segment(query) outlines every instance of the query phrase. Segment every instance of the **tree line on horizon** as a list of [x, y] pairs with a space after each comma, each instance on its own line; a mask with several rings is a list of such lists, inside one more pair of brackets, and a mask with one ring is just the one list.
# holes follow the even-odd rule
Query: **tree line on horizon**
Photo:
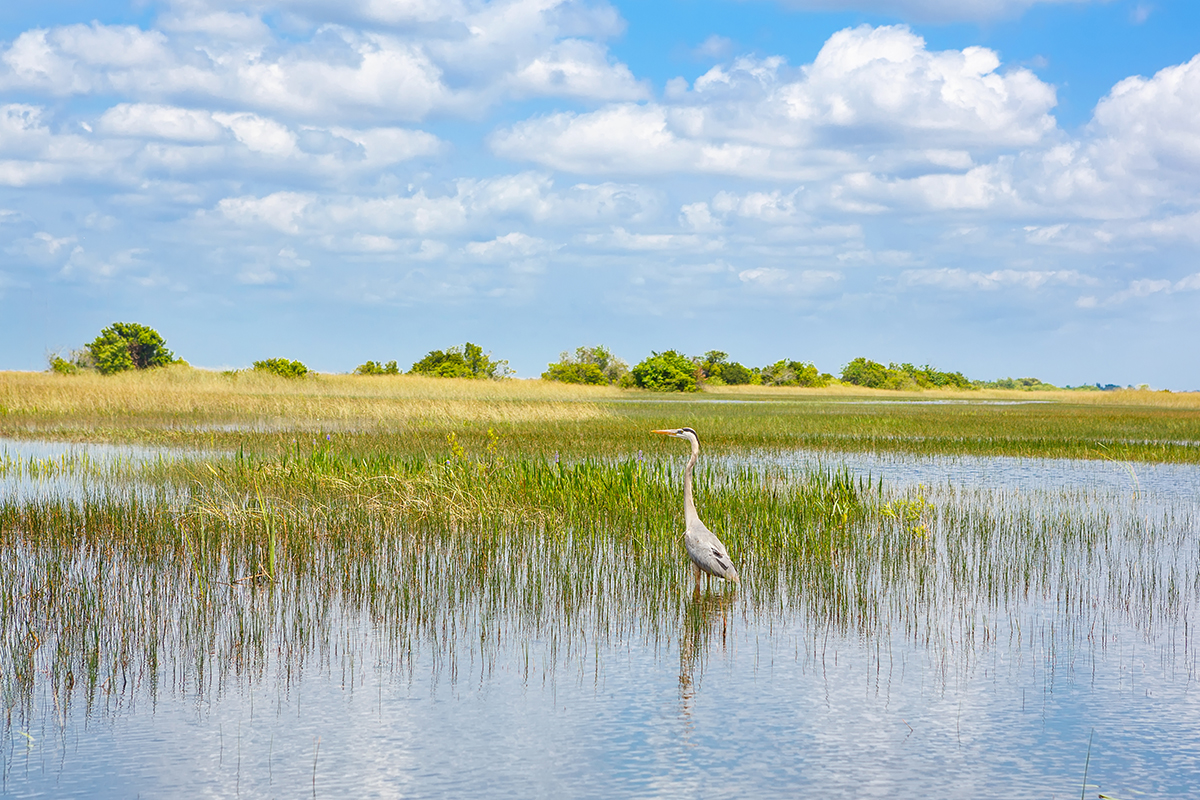
[[[563, 351], [541, 376], [543, 380], [572, 384], [610, 386], [669, 392], [694, 392], [705, 386], [823, 387], [838, 384], [880, 389], [905, 390], [942, 388], [964, 390], [991, 389], [1049, 390], [1053, 389], [1108, 390], [1123, 388], [1112, 384], [1058, 387], [1035, 378], [1006, 378], [989, 382], [968, 379], [960, 372], [943, 372], [929, 365], [918, 366], [908, 363], [883, 364], [860, 356], [844, 366], [838, 376], [820, 371], [811, 362], [783, 359], [761, 367], [748, 367], [731, 359], [724, 351], [710, 350], [702, 356], [688, 356], [676, 350], [655, 351], [633, 367], [603, 346], [580, 346], [573, 352]], [[50, 371], [66, 375], [89, 371], [106, 375], [187, 363], [167, 349], [165, 339], [155, 330], [139, 323], [117, 322], [103, 329], [94, 340], [65, 358], [57, 353], [48, 357]], [[507, 360], [495, 359], [478, 344], [470, 343], [430, 352], [404, 372], [395, 360], [380, 362], [368, 360], [352, 372], [363, 377], [410, 374], [434, 377], [501, 380], [513, 375]], [[301, 361], [282, 358], [269, 358], [253, 362], [252, 370], [291, 379], [303, 378], [311, 372]]]

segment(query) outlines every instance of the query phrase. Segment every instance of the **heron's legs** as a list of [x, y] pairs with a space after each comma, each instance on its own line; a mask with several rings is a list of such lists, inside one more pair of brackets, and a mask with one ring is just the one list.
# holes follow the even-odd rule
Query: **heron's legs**
[[695, 588], [698, 593], [699, 590], [702, 571], [698, 564], [693, 562], [693, 566], [695, 581]]

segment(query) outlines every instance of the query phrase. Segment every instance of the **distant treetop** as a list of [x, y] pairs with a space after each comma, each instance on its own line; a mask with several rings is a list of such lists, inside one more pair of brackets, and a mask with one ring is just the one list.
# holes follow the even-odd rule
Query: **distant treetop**
[[295, 360], [290, 361], [285, 358], [273, 358], [253, 362], [254, 371], [270, 373], [280, 377], [292, 379], [301, 378], [308, 374], [309, 370], [302, 362]]
[[361, 375], [397, 375], [400, 371], [395, 360], [389, 361], [385, 364], [378, 363], [369, 360], [355, 369], [354, 374]]
[[576, 348], [574, 356], [565, 351], [560, 354], [559, 362], [548, 365], [548, 369], [542, 375], [542, 379], [567, 383], [601, 385], [618, 384], [628, 372], [628, 365], [604, 346], [587, 347], [583, 346]]
[[166, 346], [165, 340], [157, 331], [139, 323], [116, 322], [102, 330], [97, 338], [81, 349], [73, 352], [69, 360], [57, 355], [50, 357], [50, 367], [52, 371], [64, 374], [72, 374], [82, 370], [95, 370], [105, 375], [131, 370], [143, 370], [182, 362]]
[[431, 351], [421, 360], [413, 364], [410, 373], [435, 377], [452, 377], [501, 380], [511, 374], [506, 360], [493, 360], [490, 353], [484, 354], [481, 347], [467, 341], [462, 347], [451, 347], [444, 351], [438, 350]]

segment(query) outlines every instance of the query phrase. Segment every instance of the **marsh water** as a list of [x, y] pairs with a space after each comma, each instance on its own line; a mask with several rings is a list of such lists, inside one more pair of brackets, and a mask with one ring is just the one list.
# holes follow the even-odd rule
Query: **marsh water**
[[[830, 611], [826, 599], [804, 596], [794, 584], [693, 587], [685, 561], [673, 566], [676, 614], [665, 619], [614, 596], [546, 607], [570, 621], [536, 625], [454, 592], [440, 599], [460, 612], [439, 618], [442, 632], [415, 645], [385, 608], [307, 584], [248, 582], [222, 590], [236, 598], [198, 649], [124, 650], [96, 675], [95, 685], [62, 686], [42, 649], [35, 650], [26, 694], [6, 693], [1, 795], [16, 797], [422, 797], [426, 796], [731, 797], [1190, 797], [1200, 792], [1200, 648], [1194, 638], [1200, 589], [1200, 469], [1190, 466], [995, 458], [927, 458], [787, 452], [730, 456], [713, 463], [787, 473], [831, 462], [882, 481], [880, 501], [916, 543], [950, 541], [956, 527], [971, 528], [977, 550], [942, 548], [912, 580], [895, 576], [856, 596], [860, 607]], [[185, 454], [6, 441], [9, 461], [181, 457]], [[84, 491], [68, 469], [40, 477], [18, 469], [0, 479], [3, 498], [32, 503], [56, 494], [80, 502]], [[199, 612], [164, 579], [159, 600], [132, 623], [177, 642]], [[1038, 574], [1007, 576], [1005, 547], [1022, 538], [989, 538], [994, 530], [1045, 530]], [[77, 556], [70, 568], [148, 582], [144, 566], [102, 549]], [[17, 546], [0, 564], [8, 585], [40, 555]], [[254, 654], [227, 645], [234, 628], [261, 625], [263, 638]], [[14, 650], [30, 623], [11, 613], [3, 622], [4, 647]], [[1053, 538], [1058, 530], [1085, 543], [1066, 553]], [[972, 584], [972, 575], [993, 575], [995, 587]]]

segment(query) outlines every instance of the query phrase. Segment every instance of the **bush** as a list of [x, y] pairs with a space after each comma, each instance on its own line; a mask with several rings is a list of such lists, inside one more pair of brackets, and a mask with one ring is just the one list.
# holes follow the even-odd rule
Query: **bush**
[[546, 380], [575, 384], [606, 385], [610, 383], [598, 365], [589, 363], [559, 363], [548, 364], [548, 370], [543, 372], [541, 377]]
[[886, 367], [879, 363], [861, 357], [855, 359], [843, 368], [841, 380], [846, 383], [871, 388], [897, 389], [940, 388], [973, 389], [977, 387], [960, 372], [942, 372], [928, 365], [917, 367], [909, 363], [891, 363]]
[[506, 360], [492, 360], [489, 353], [485, 355], [480, 346], [467, 342], [463, 347], [450, 347], [445, 351], [437, 350], [431, 351], [421, 360], [413, 364], [410, 373], [436, 377], [453, 377], [500, 380], [511, 374]]
[[700, 367], [704, 375], [705, 380], [715, 385], [740, 385], [753, 383], [755, 373], [738, 362], [729, 362], [727, 353], [720, 351], [708, 351], [700, 362]]
[[[175, 356], [166, 346], [163, 338], [157, 331], [138, 323], [125, 323], [117, 322], [102, 330], [99, 337], [85, 346], [91, 361], [101, 374], [108, 375], [132, 369], [145, 369], [177, 363]], [[77, 359], [76, 366], [81, 366]]]
[[732, 362], [722, 366], [720, 377], [726, 385], [745, 385], [754, 383], [756, 376], [752, 370], [737, 362]]
[[780, 360], [772, 365], [763, 367], [760, 371], [762, 385], [779, 386], [820, 387], [828, 386], [833, 379], [831, 374], [819, 372], [813, 363], [806, 362]]
[[304, 377], [310, 370], [300, 361], [292, 361], [282, 358], [272, 358], [253, 362], [253, 370], [264, 372], [291, 379]]
[[[1013, 378], [1009, 377], [990, 382], [977, 382], [976, 386], [983, 388], [1008, 389], [1017, 389], [1029, 391], [1043, 390], [1047, 391], [1057, 389], [1054, 385], [1046, 383], [1036, 378]], [[1098, 390], [1104, 388], [1097, 384], [1084, 387], [1076, 387], [1091, 390]]]
[[96, 369], [96, 363], [89, 350], [85, 348], [71, 351], [66, 359], [57, 353], [48, 354], [47, 359], [49, 371], [64, 375], [74, 375], [83, 371]]
[[561, 353], [559, 362], [548, 365], [547, 371], [542, 374], [542, 379], [569, 383], [599, 385], [619, 383], [628, 372], [628, 366], [623, 360], [615, 356], [604, 346], [586, 347], [578, 347], [573, 356], [565, 351]]
[[631, 370], [632, 384], [638, 387], [655, 391], [676, 391], [685, 392], [698, 390], [696, 374], [699, 368], [691, 359], [673, 350], [669, 350], [661, 353], [652, 352], [651, 356], [641, 362]]
[[863, 357], [858, 357], [842, 368], [841, 381], [849, 384], [870, 388], [882, 388], [888, 377], [888, 369], [878, 362], [871, 361]]
[[400, 373], [396, 360], [388, 361], [385, 365], [372, 361], [368, 361], [356, 368], [353, 374], [364, 375], [397, 375]]

